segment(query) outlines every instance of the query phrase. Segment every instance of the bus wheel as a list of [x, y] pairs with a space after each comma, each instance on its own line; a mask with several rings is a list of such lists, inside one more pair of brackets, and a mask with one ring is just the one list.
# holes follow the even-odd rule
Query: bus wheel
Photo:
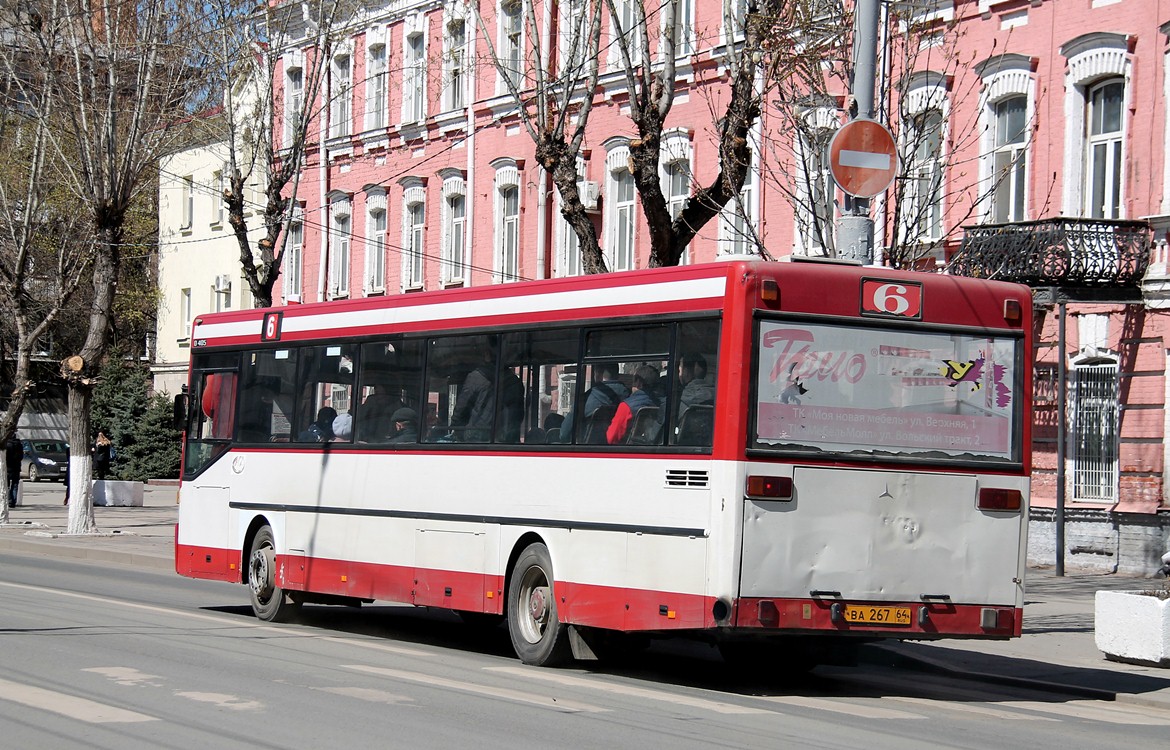
[[272, 531], [269, 526], [263, 526], [257, 533], [252, 544], [247, 569], [252, 608], [256, 617], [262, 620], [274, 622], [287, 622], [294, 617], [300, 606], [299, 602], [293, 600], [280, 588], [275, 583], [275, 551]]
[[514, 649], [521, 661], [527, 664], [539, 666], [553, 666], [566, 662], [570, 656], [570, 646], [566, 626], [558, 620], [556, 603], [554, 595], [551, 559], [545, 545], [537, 543], [529, 546], [521, 553], [513, 569], [508, 589], [507, 610], [508, 629]]

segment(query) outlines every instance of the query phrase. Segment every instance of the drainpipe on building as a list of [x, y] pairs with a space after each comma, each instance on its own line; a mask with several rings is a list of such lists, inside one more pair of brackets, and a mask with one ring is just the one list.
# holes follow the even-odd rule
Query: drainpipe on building
[[1058, 304], [1058, 343], [1057, 347], [1058, 365], [1057, 445], [1056, 504], [1054, 515], [1055, 555], [1055, 576], [1064, 576], [1064, 549], [1065, 545], [1064, 524], [1065, 489], [1065, 460], [1067, 380], [1066, 359], [1066, 303], [1061, 300]]
[[[477, 191], [475, 163], [475, 126], [476, 78], [473, 74], [465, 85], [471, 90], [466, 92], [466, 114], [465, 135], [467, 155], [465, 189], [464, 277], [463, 282], [464, 286], [472, 286], [472, 276], [473, 266], [472, 250], [476, 245], [473, 239], [475, 235], [475, 210]], [[474, 52], [476, 45], [477, 23], [466, 24], [468, 38], [466, 47]]]
[[329, 207], [327, 203], [329, 174], [328, 169], [330, 155], [326, 144], [327, 116], [327, 110], [322, 112], [319, 118], [319, 142], [321, 146], [319, 150], [319, 197], [322, 214], [318, 223], [322, 227], [320, 240], [321, 248], [319, 266], [317, 301], [324, 301], [326, 297], [329, 247], [328, 239], [331, 228], [331, 219]]
[[[536, 279], [545, 279], [548, 275], [547, 270], [551, 265], [548, 261], [549, 213], [548, 209], [549, 175], [542, 165], [537, 165], [537, 248], [537, 262]], [[551, 56], [550, 48], [551, 26], [551, 3], [544, 3], [541, 34], [543, 47], [541, 65], [542, 70], [549, 71]]]

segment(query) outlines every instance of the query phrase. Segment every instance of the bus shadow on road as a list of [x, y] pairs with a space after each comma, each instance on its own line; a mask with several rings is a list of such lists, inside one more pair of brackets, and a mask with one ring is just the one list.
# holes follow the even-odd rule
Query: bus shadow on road
[[[1057, 703], [1089, 698], [1108, 699], [1119, 693], [1144, 693], [1170, 689], [1170, 679], [1104, 670], [1064, 667], [1030, 660], [915, 644], [900, 644], [896, 649], [876, 644], [861, 646], [857, 667], [821, 666], [810, 671], [786, 670], [782, 661], [767, 658], [746, 666], [726, 663], [713, 643], [677, 637], [656, 639], [609, 651], [601, 660], [571, 662], [565, 669], [647, 683], [664, 684], [740, 696], [798, 696], [836, 698], [932, 698], [960, 702], [1031, 701]], [[304, 606], [293, 625], [320, 630], [331, 636], [341, 635], [424, 648], [448, 649], [497, 658], [516, 659], [505, 625], [480, 621], [468, 623], [452, 611], [391, 604], [379, 604], [360, 607]], [[244, 606], [208, 608], [213, 611], [253, 620], [251, 608]], [[929, 649], [937, 658], [918, 658], [913, 650]], [[1050, 678], [1057, 669], [1063, 677], [1060, 682]]]

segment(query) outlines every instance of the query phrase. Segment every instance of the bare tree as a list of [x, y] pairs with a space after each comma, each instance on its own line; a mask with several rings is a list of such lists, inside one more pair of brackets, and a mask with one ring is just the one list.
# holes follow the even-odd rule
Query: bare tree
[[[246, 0], [217, 0], [210, 6], [219, 31], [209, 38], [206, 50], [216, 89], [223, 97], [224, 116], [216, 121], [224, 128], [219, 141], [225, 143], [229, 161], [223, 196], [229, 222], [239, 245], [241, 266], [257, 307], [271, 306], [273, 290], [281, 272], [288, 231], [295, 218], [296, 198], [308, 151], [325, 110], [323, 93], [328, 91], [329, 69], [336, 41], [344, 37], [357, 5], [353, 0], [311, 0], [288, 3], [263, 3], [258, 6]], [[253, 191], [261, 194], [259, 207], [251, 205]], [[254, 227], [249, 225], [248, 215], [260, 216]], [[279, 75], [286, 77], [282, 85], [277, 85]]]
[[[664, 128], [674, 102], [679, 33], [677, 0], [659, 3], [631, 2], [625, 19], [613, 0], [581, 0], [559, 4], [553, 29], [539, 23], [534, 3], [524, 4], [526, 39], [531, 41], [531, 61], [522, 74], [512, 53], [498, 50], [480, 12], [474, 9], [483, 36], [487, 41], [489, 58], [516, 104], [515, 113], [536, 145], [536, 158], [555, 183], [561, 198], [561, 212], [579, 240], [585, 273], [605, 272], [606, 267], [594, 225], [581, 201], [577, 163], [598, 86], [602, 10], [613, 28], [632, 119], [638, 134], [630, 143], [630, 169], [650, 234], [650, 266], [678, 265], [686, 246], [703, 226], [738, 198], [750, 167], [749, 133], [760, 113], [764, 89], [765, 47], [784, 22], [784, 0], [747, 0], [742, 16], [734, 13], [730, 2], [725, 6], [724, 23], [738, 42], [726, 45], [726, 62], [730, 72], [725, 105], [716, 118], [720, 170], [707, 185], [695, 185], [684, 207], [674, 215], [663, 192], [659, 172]], [[650, 28], [662, 29], [651, 41]], [[545, 42], [550, 38], [560, 40], [556, 47]]]
[[61, 165], [61, 184], [70, 189], [90, 226], [95, 245], [91, 270], [92, 299], [84, 341], [78, 352], [62, 361], [61, 372], [69, 390], [72, 495], [68, 523], [68, 533], [91, 533], [95, 526], [89, 482], [90, 407], [96, 374], [107, 351], [128, 215], [141, 192], [152, 187], [158, 159], [181, 137], [186, 115], [204, 106], [199, 97], [206, 92], [195, 42], [209, 32], [203, 4], [183, 0], [50, 0], [16, 4], [26, 30], [23, 40], [42, 67], [45, 80], [43, 97], [28, 104], [30, 115], [43, 124], [53, 163]]
[[[38, 60], [19, 42], [25, 17], [6, 8], [0, 12], [0, 35], [6, 42], [0, 46], [0, 73], [6, 84], [0, 95], [0, 140], [7, 145], [8, 157], [0, 170], [0, 349], [11, 352], [11, 371], [5, 356], [3, 380], [12, 384], [12, 390], [4, 394], [4, 407], [0, 415], [0, 443], [6, 443], [13, 435], [28, 398], [36, 384], [31, 377], [31, 360], [41, 341], [52, 334], [59, 315], [80, 284], [92, 249], [85, 223], [81, 222], [57, 180], [48, 141], [48, 121], [33, 117], [27, 103], [44, 97]], [[6, 476], [6, 466], [0, 466], [0, 483], [7, 497], [8, 484], [17, 478]], [[0, 524], [8, 521], [8, 503], [0, 503]], [[51, 103], [45, 103], [44, 114], [52, 118]]]
[[[973, 218], [1006, 178], [997, 173], [989, 183], [944, 179], [944, 175], [965, 176], [979, 173], [978, 165], [969, 161], [983, 135], [981, 122], [957, 119], [955, 101], [983, 95], [964, 73], [977, 51], [964, 51], [962, 26], [923, 15], [919, 4], [889, 4], [883, 25], [882, 69], [876, 92], [898, 140], [901, 155], [892, 188], [876, 201], [879, 220], [888, 236], [883, 262], [901, 268], [933, 267], [966, 220]], [[764, 180], [787, 197], [796, 218], [797, 250], [805, 254], [836, 256], [834, 222], [841, 209], [827, 163], [828, 143], [841, 123], [856, 112], [851, 99], [853, 16], [841, 0], [793, 0], [793, 24], [787, 32], [790, 44], [775, 47], [772, 54], [786, 58], [772, 68], [783, 77], [776, 79], [772, 113], [777, 124], [766, 136]], [[949, 227], [943, 225], [943, 205], [951, 207]], [[964, 205], [964, 215], [956, 217], [952, 209]], [[1023, 130], [1030, 139], [1032, 127]]]

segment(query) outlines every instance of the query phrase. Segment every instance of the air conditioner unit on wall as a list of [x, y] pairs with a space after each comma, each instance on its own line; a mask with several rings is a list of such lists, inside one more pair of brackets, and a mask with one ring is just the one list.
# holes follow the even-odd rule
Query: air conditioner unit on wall
[[223, 293], [230, 292], [232, 284], [231, 277], [228, 275], [217, 275], [215, 278], [215, 282], [214, 287], [216, 292]]
[[600, 187], [598, 182], [594, 181], [583, 181], [581, 185], [580, 193], [582, 205], [585, 210], [591, 212], [595, 212], [599, 210]]

